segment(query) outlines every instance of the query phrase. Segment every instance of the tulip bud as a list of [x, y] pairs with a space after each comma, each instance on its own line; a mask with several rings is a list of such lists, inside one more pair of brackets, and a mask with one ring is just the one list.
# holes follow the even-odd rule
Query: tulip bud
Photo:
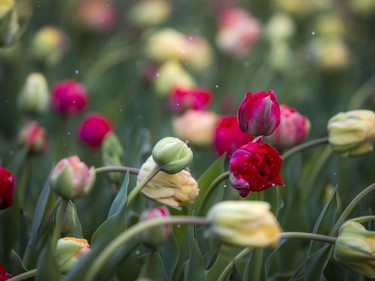
[[29, 153], [33, 153], [38, 154], [44, 153], [47, 149], [48, 145], [45, 129], [40, 126], [37, 121], [28, 121], [21, 129], [18, 138], [18, 142], [19, 144], [27, 149]]
[[77, 131], [78, 134], [78, 138], [81, 142], [94, 150], [100, 148], [104, 139], [106, 135], [112, 131], [111, 123], [105, 117], [100, 114], [93, 113], [86, 116], [82, 122], [81, 122]]
[[[141, 191], [146, 197], [173, 208], [178, 208], [188, 203], [193, 203], [199, 192], [198, 184], [187, 170], [182, 170], [174, 174], [168, 174], [161, 171], [156, 174], [141, 190]], [[156, 164], [151, 155], [141, 168], [137, 178], [137, 184], [151, 171], [155, 168]]]
[[368, 278], [375, 278], [375, 232], [366, 230], [363, 225], [353, 220], [351, 220], [343, 224], [340, 229], [339, 235], [335, 243], [334, 254], [333, 254], [336, 261], [357, 273]]
[[207, 212], [207, 218], [211, 223], [209, 230], [212, 236], [222, 243], [234, 246], [259, 248], [268, 247], [273, 247], [277, 246], [279, 239], [279, 235], [281, 231], [280, 225], [275, 217], [270, 211], [270, 205], [268, 202], [258, 201], [225, 201], [216, 204]]
[[48, 85], [45, 77], [40, 73], [30, 73], [27, 77], [24, 85], [20, 93], [18, 101], [18, 105], [21, 110], [26, 113], [31, 114], [39, 114], [44, 112], [47, 110], [49, 102], [49, 94]]
[[129, 15], [129, 19], [133, 24], [137, 26], [144, 27], [152, 26], [160, 24], [166, 21], [169, 17], [171, 13], [171, 7], [169, 2], [164, 0], [144, 0], [136, 3], [130, 10], [128, 14]]
[[86, 164], [80, 161], [79, 157], [75, 156], [70, 156], [59, 161], [53, 170], [50, 181], [52, 187], [56, 193], [68, 200], [84, 196], [90, 192], [94, 184], [96, 175], [94, 167], [88, 168]]
[[[123, 162], [123, 159], [124, 151], [122, 146], [116, 135], [112, 132], [109, 132], [105, 137], [102, 144], [101, 148], [102, 160], [105, 166], [121, 166]], [[112, 173], [108, 173], [108, 175], [112, 183], [113, 183], [117, 186], [122, 180], [123, 178], [123, 174], [121, 173], [111, 172]]]
[[196, 110], [189, 110], [177, 117], [172, 120], [173, 129], [179, 138], [188, 141], [190, 144], [202, 147], [206, 147], [212, 145], [213, 142], [214, 132], [218, 118], [216, 113], [212, 112]]
[[59, 267], [62, 273], [65, 273], [69, 271], [83, 255], [87, 254], [90, 250], [90, 246], [86, 239], [80, 239], [72, 237], [66, 237], [58, 240], [56, 250], [56, 260]]
[[193, 158], [193, 154], [190, 148], [184, 142], [177, 138], [169, 137], [165, 137], [156, 143], [152, 150], [152, 156], [154, 160], [163, 172], [170, 174], [174, 174], [186, 168], [191, 162]]
[[[77, 226], [77, 213], [76, 208], [74, 204], [71, 200], [69, 200], [67, 206], [62, 225], [61, 233], [65, 234], [63, 235], [68, 235], [73, 233]], [[59, 207], [56, 212], [55, 216], [55, 220], [60, 217], [61, 211], [61, 205], [59, 205]]]
[[[171, 225], [164, 225], [159, 227], [155, 227], [147, 230], [141, 233], [141, 240], [147, 245], [151, 247], [157, 247], [163, 244], [169, 237], [171, 233]], [[146, 221], [153, 218], [164, 218], [169, 217], [169, 211], [165, 206], [149, 209], [143, 212], [140, 219], [142, 221]]]
[[328, 124], [329, 141], [334, 151], [345, 156], [361, 155], [371, 151], [372, 149], [372, 143], [375, 139], [375, 112], [368, 110], [353, 110], [351, 111], [339, 113], [329, 119]]
[[280, 110], [279, 105], [276, 99], [275, 93], [272, 90], [267, 93], [265, 92], [258, 92], [254, 94], [248, 92], [245, 97], [238, 110], [238, 120], [241, 130], [246, 133], [250, 134], [254, 136], [266, 136], [271, 134], [276, 129], [280, 122]]
[[1, 47], [7, 46], [15, 42], [18, 36], [18, 33], [20, 29], [18, 19], [17, 13], [15, 9], [15, 0], [4, 0], [0, 2], [0, 44]]
[[281, 41], [290, 39], [295, 33], [295, 28], [296, 30], [295, 24], [292, 18], [287, 13], [283, 13], [279, 12], [272, 16], [266, 27], [265, 34], [270, 42], [276, 43]]
[[298, 113], [297, 110], [286, 105], [280, 105], [280, 112], [281, 114], [280, 119], [280, 123], [273, 133], [268, 137], [276, 147], [281, 148], [289, 148], [294, 146], [300, 143], [304, 140], [308, 133], [310, 128], [310, 123], [308, 119], [304, 116]]
[[15, 179], [13, 175], [7, 170], [0, 166], [0, 210], [3, 210], [9, 208], [13, 203], [13, 195], [14, 191]]

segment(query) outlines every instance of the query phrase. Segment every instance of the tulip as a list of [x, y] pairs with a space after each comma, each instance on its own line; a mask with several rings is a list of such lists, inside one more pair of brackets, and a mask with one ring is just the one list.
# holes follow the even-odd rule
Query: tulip
[[[167, 224], [163, 226], [152, 228], [142, 232], [141, 236], [141, 240], [147, 245], [151, 247], [156, 247], [162, 245], [169, 237], [172, 231], [171, 226]], [[153, 218], [162, 218], [169, 217], [169, 212], [167, 208], [163, 206], [155, 208], [149, 209], [143, 212], [141, 215], [140, 221], [146, 221]]]
[[22, 146], [26, 148], [29, 153], [33, 153], [38, 154], [44, 153], [47, 149], [48, 147], [48, 143], [45, 129], [40, 126], [37, 121], [28, 121], [21, 129], [19, 134], [18, 137], [18, 143]]
[[170, 174], [177, 173], [186, 168], [191, 162], [193, 158], [193, 154], [190, 148], [184, 142], [177, 138], [171, 137], [165, 137], [156, 143], [152, 150], [152, 155], [153, 159], [163, 172]]
[[172, 121], [173, 128], [175, 132], [180, 139], [188, 141], [192, 145], [203, 147], [209, 146], [213, 144], [214, 133], [216, 125], [218, 118], [216, 113], [212, 112], [196, 110], [189, 110], [179, 116], [174, 118]]
[[355, 272], [368, 278], [375, 278], [375, 232], [366, 230], [364, 226], [354, 220], [350, 220], [343, 224], [340, 229], [339, 235], [335, 243], [334, 254], [335, 260]]
[[83, 111], [87, 104], [87, 94], [86, 89], [84, 85], [77, 82], [73, 79], [61, 81], [54, 85], [51, 91], [51, 100], [52, 108], [57, 112], [63, 115], [72, 116], [70, 115], [75, 115]]
[[82, 256], [90, 252], [90, 246], [86, 239], [80, 239], [72, 237], [66, 237], [58, 240], [55, 254], [57, 263], [62, 273], [68, 272], [78, 261]]
[[293, 20], [287, 13], [283, 13], [279, 12], [279, 13], [274, 14], [269, 21], [265, 29], [265, 34], [267, 38], [270, 42], [277, 43], [292, 38], [295, 33], [296, 26]]
[[[151, 199], [173, 208], [178, 208], [189, 203], [193, 203], [199, 192], [198, 185], [196, 181], [187, 170], [182, 170], [174, 174], [168, 174], [161, 171], [156, 174], [141, 190], [142, 194]], [[151, 171], [155, 168], [156, 164], [152, 157], [149, 157], [145, 163], [142, 166], [137, 178], [137, 184]]]
[[72, 156], [60, 160], [54, 168], [51, 175], [50, 181], [51, 185], [55, 192], [64, 198], [68, 200], [84, 196], [90, 192], [94, 184], [96, 175], [94, 167], [88, 168], [86, 164], [82, 162], [77, 156]]
[[13, 276], [10, 273], [6, 272], [6, 271], [2, 264], [0, 264], [0, 281], [5, 281], [11, 278]]
[[210, 208], [207, 214], [207, 220], [211, 222], [211, 225], [209, 231], [213, 237], [222, 243], [233, 246], [258, 248], [271, 247], [275, 247], [278, 243], [281, 230], [280, 226], [277, 220], [270, 210], [270, 205], [268, 202], [258, 201], [223, 201]]
[[14, 191], [15, 179], [13, 175], [7, 170], [0, 166], [0, 210], [3, 210], [9, 208], [13, 203], [13, 195]]
[[275, 94], [272, 90], [267, 93], [265, 92], [258, 92], [254, 94], [248, 92], [245, 97], [238, 110], [238, 120], [241, 130], [246, 133], [250, 134], [254, 136], [266, 136], [271, 134], [276, 129], [280, 122], [280, 108], [276, 98]]
[[0, 47], [8, 46], [15, 42], [18, 36], [20, 29], [18, 17], [16, 9], [16, 4], [14, 0], [2, 0], [0, 3], [0, 23], [1, 27], [0, 32]]
[[285, 186], [279, 174], [281, 169], [282, 158], [276, 150], [271, 146], [262, 142], [260, 138], [256, 138], [252, 142], [245, 145], [240, 148], [233, 153], [230, 159], [229, 166], [230, 178], [229, 176], [230, 184], [236, 189], [237, 189], [241, 197], [246, 197], [251, 190], [255, 192], [264, 190], [276, 185], [281, 186]]
[[162, 23], [166, 21], [170, 17], [171, 11], [171, 6], [169, 2], [165, 0], [145, 0], [137, 2], [134, 6], [132, 6], [128, 14], [130, 22], [136, 26], [145, 27], [154, 26]]
[[198, 88], [185, 89], [181, 87], [174, 87], [171, 92], [169, 96], [169, 106], [171, 110], [176, 113], [180, 113], [184, 111], [189, 109], [200, 110], [204, 110], [208, 106], [212, 99], [212, 94], [210, 90]]
[[78, 138], [81, 142], [94, 150], [100, 148], [101, 145], [106, 135], [112, 131], [112, 128], [110, 123], [105, 117], [100, 114], [96, 113], [88, 114], [80, 124], [77, 131]]
[[254, 139], [254, 136], [244, 133], [240, 128], [238, 122], [237, 117], [233, 115], [229, 116], [224, 116], [220, 118], [215, 129], [214, 136], [214, 146], [215, 152], [217, 157], [225, 153], [227, 154], [228, 160], [233, 153], [233, 152], [242, 146], [250, 142]]
[[49, 93], [48, 84], [46, 79], [43, 74], [39, 73], [30, 73], [27, 77], [19, 96], [18, 103], [19, 108], [24, 112], [30, 114], [40, 114], [46, 111], [48, 107], [49, 101]]
[[310, 123], [308, 119], [304, 116], [298, 113], [297, 110], [286, 105], [280, 105], [280, 112], [281, 113], [280, 120], [280, 124], [275, 130], [268, 138], [276, 147], [281, 148], [289, 148], [294, 146], [300, 143], [304, 140], [308, 133], [310, 128]]
[[375, 139], [375, 112], [368, 110], [351, 110], [353, 111], [341, 112], [329, 119], [328, 124], [329, 142], [334, 151], [343, 155], [346, 156], [360, 155], [372, 151], [372, 143]]

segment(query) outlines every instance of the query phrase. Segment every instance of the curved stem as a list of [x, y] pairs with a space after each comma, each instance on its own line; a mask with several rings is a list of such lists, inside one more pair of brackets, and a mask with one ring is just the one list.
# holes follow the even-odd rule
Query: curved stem
[[37, 272], [37, 269], [33, 269], [33, 270], [28, 271], [21, 274], [15, 276], [7, 280], [10, 281], [16, 281], [25, 280], [35, 276]]
[[218, 281], [224, 281], [226, 280], [228, 275], [236, 264], [246, 256], [252, 252], [253, 248], [248, 248], [250, 247], [246, 248], [236, 255], [233, 259], [224, 269], [220, 275], [218, 279]]
[[123, 166], [107, 166], [103, 167], [95, 168], [95, 173], [97, 174], [113, 172], [124, 172], [124, 173], [128, 172], [132, 174], [138, 174], [140, 170], [141, 169], [131, 167]]
[[229, 178], [229, 171], [225, 172], [220, 175], [212, 182], [203, 196], [201, 201], [197, 209], [197, 215], [201, 215], [201, 207], [207, 205], [204, 203], [208, 200], [215, 189], [215, 187], [223, 181]]
[[154, 169], [149, 172], [137, 185], [133, 190], [129, 193], [127, 201], [127, 206], [130, 204], [135, 197], [148, 182], [160, 171], [160, 167], [159, 166], [155, 166]]
[[291, 156], [297, 153], [306, 149], [328, 143], [329, 138], [328, 137], [324, 137], [322, 138], [321, 138], [309, 141], [296, 146], [285, 152], [282, 156], [282, 157], [284, 160], [284, 161]]
[[123, 232], [112, 241], [98, 256], [92, 264], [86, 275], [83, 280], [86, 281], [92, 281], [95, 277], [105, 265], [109, 258], [113, 256], [117, 252], [119, 248], [125, 244], [130, 240], [140, 234], [146, 230], [154, 227], [161, 226], [168, 224], [191, 224], [208, 225], [209, 221], [203, 217], [172, 216], [172, 217], [156, 218], [141, 222], [131, 227]]
[[341, 215], [334, 226], [331, 232], [331, 235], [337, 235], [338, 231], [340, 227], [347, 219], [347, 218], [361, 200], [365, 198], [370, 193], [375, 190], [375, 182], [367, 187], [361, 192], [350, 202]]
[[285, 232], [280, 234], [280, 239], [300, 238], [301, 239], [313, 240], [322, 242], [327, 243], [334, 244], [337, 238], [335, 237], [324, 235], [314, 233], [296, 232]]

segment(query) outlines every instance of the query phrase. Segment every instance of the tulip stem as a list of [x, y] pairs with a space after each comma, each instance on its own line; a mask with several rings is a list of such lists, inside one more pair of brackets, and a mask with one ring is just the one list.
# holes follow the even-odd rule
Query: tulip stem
[[137, 185], [133, 190], [129, 193], [127, 201], [127, 206], [129, 205], [136, 196], [147, 183], [160, 171], [160, 167], [157, 165], [156, 165], [153, 170], [150, 171]]
[[56, 246], [58, 240], [61, 236], [61, 232], [64, 219], [67, 208], [69, 201], [64, 198], [62, 198], [61, 207], [61, 211], [59, 217], [57, 218], [56, 225], [53, 232], [52, 241], [53, 244], [52, 245]]
[[83, 280], [84, 281], [92, 281], [95, 277], [105, 265], [108, 260], [124, 245], [133, 238], [139, 236], [143, 232], [147, 230], [152, 228], [169, 224], [170, 225], [180, 224], [191, 225], [191, 224], [198, 225], [207, 225], [211, 223], [204, 217], [172, 216], [174, 217], [153, 218], [146, 221], [140, 222], [129, 228], [116, 237], [107, 247], [103, 249], [92, 264]]
[[20, 274], [9, 279], [7, 280], [10, 281], [16, 281], [25, 280], [35, 276], [37, 272], [37, 269], [34, 269], [30, 270], [26, 272]]
[[375, 190], [375, 182], [367, 187], [362, 191], [350, 202], [341, 215], [334, 226], [331, 232], [331, 235], [337, 235], [338, 231], [341, 226], [347, 219], [347, 218], [361, 200], [367, 197], [368, 194]]
[[132, 174], [138, 174], [140, 170], [136, 168], [124, 166], [107, 166], [103, 167], [100, 167], [95, 169], [95, 173], [98, 174], [112, 172], [124, 172], [124, 173], [128, 172]]
[[285, 239], [296, 238], [312, 240], [318, 241], [326, 243], [334, 244], [337, 238], [335, 237], [324, 235], [314, 233], [298, 232], [284, 232], [280, 234], [280, 239]]
[[296, 146], [285, 152], [282, 156], [282, 157], [284, 160], [297, 153], [306, 149], [324, 144], [326, 144], [329, 142], [329, 138], [328, 137], [324, 137], [322, 138], [321, 138], [309, 141]]
[[223, 281], [227, 280], [227, 277], [228, 275], [236, 264], [239, 262], [246, 256], [252, 252], [253, 248], [248, 247], [244, 249], [239, 253], [235, 256], [231, 262], [229, 262], [220, 275], [218, 279], [218, 281]]

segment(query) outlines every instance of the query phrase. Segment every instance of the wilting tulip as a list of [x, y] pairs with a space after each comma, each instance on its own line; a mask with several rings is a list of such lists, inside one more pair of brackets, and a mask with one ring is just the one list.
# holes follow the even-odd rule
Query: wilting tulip
[[233, 152], [242, 146], [250, 142], [254, 139], [254, 136], [245, 133], [240, 129], [237, 117], [233, 115], [234, 116], [225, 116], [221, 117], [217, 124], [214, 135], [214, 145], [216, 156], [220, 156], [225, 153], [227, 153], [227, 158], [229, 159]]
[[28, 121], [21, 129], [19, 134], [18, 137], [18, 142], [21, 146], [26, 148], [29, 153], [41, 154], [42, 153], [46, 151], [48, 147], [48, 144], [47, 137], [45, 129], [38, 124], [38, 122], [34, 121]]
[[[13, 203], [13, 195], [14, 191], [15, 179], [13, 175], [7, 170], [0, 166], [0, 210], [3, 210], [9, 208]], [[1, 275], [1, 270], [0, 273]]]
[[48, 107], [49, 101], [49, 93], [48, 84], [43, 74], [39, 73], [30, 73], [27, 77], [18, 99], [18, 105], [21, 110], [22, 111], [29, 114], [40, 114], [46, 111]]
[[184, 113], [173, 119], [172, 122], [173, 128], [176, 134], [180, 139], [185, 140], [189, 142], [189, 144], [197, 146], [204, 147], [212, 145], [214, 137], [214, 133], [218, 119], [217, 114], [213, 112], [197, 110], [189, 110]]
[[190, 148], [184, 142], [177, 138], [171, 137], [165, 137], [157, 142], [152, 149], [152, 153], [153, 161], [155, 161], [162, 171], [166, 173], [171, 174], [177, 173], [182, 170], [186, 168], [191, 162], [193, 158], [193, 154]]
[[63, 115], [70, 116], [75, 115], [79, 113], [84, 110], [87, 104], [87, 94], [86, 87], [82, 84], [73, 79], [57, 82], [53, 87], [51, 91], [51, 100], [52, 108], [57, 112]]
[[154, 26], [162, 23], [166, 21], [169, 17], [171, 13], [171, 6], [169, 2], [165, 0], [143, 0], [138, 2], [133, 6], [130, 9], [128, 14], [130, 22], [135, 25], [141, 27], [145, 27]]
[[345, 222], [341, 227], [339, 235], [335, 243], [334, 254], [335, 260], [357, 273], [368, 278], [375, 278], [375, 232], [366, 230], [363, 225], [353, 220]]
[[169, 96], [169, 107], [172, 111], [176, 113], [180, 113], [184, 111], [189, 109], [198, 110], [204, 110], [208, 106], [212, 99], [212, 94], [210, 90], [201, 88], [197, 88], [185, 89], [181, 87], [174, 87], [171, 92]]
[[351, 110], [353, 111], [341, 112], [329, 119], [328, 124], [329, 142], [334, 151], [345, 156], [361, 155], [371, 151], [373, 146], [372, 143], [375, 139], [375, 112], [368, 110]]
[[265, 92], [258, 92], [254, 94], [248, 92], [245, 97], [238, 110], [238, 120], [241, 130], [246, 133], [250, 134], [254, 136], [266, 136], [271, 134], [276, 129], [280, 122], [280, 108], [276, 98], [275, 94], [272, 90], [267, 93]]
[[[169, 237], [171, 233], [171, 226], [167, 224], [159, 227], [155, 227], [142, 232], [141, 237], [142, 242], [151, 247], [157, 247], [163, 244]], [[167, 208], [163, 206], [145, 210], [141, 216], [140, 221], [146, 221], [153, 218], [164, 218], [169, 217], [169, 212]]]
[[[156, 174], [148, 184], [141, 189], [142, 194], [151, 199], [173, 208], [178, 208], [189, 203], [193, 203], [199, 194], [199, 189], [196, 181], [187, 170], [181, 170], [180, 172], [173, 174], [168, 174], [161, 171]], [[139, 183], [149, 172], [155, 168], [156, 164], [152, 157], [149, 157], [145, 163], [142, 166], [138, 175], [137, 182]]]
[[72, 237], [66, 237], [58, 240], [55, 254], [57, 263], [62, 273], [68, 272], [77, 262], [82, 256], [90, 252], [90, 246], [86, 239], [80, 239]]
[[59, 161], [54, 168], [51, 175], [50, 182], [52, 187], [55, 192], [64, 198], [68, 200], [84, 196], [90, 192], [94, 184], [96, 175], [94, 167], [88, 168], [88, 166], [84, 163], [76, 156], [70, 156]]
[[279, 174], [281, 169], [282, 158], [276, 150], [271, 146], [262, 142], [259, 137], [252, 142], [245, 145], [240, 148], [233, 153], [230, 159], [229, 166], [230, 177], [229, 178], [231, 184], [239, 193], [241, 197], [246, 197], [251, 190], [255, 192], [264, 190], [276, 185], [281, 186], [285, 186]]
[[6, 272], [6, 271], [2, 264], [0, 264], [0, 281], [5, 281], [11, 278], [13, 276], [10, 273]]
[[277, 220], [270, 210], [270, 205], [268, 202], [258, 201], [225, 201], [216, 204], [207, 212], [207, 218], [211, 223], [209, 230], [212, 236], [222, 243], [233, 246], [259, 248], [268, 247], [275, 247], [278, 243], [281, 230], [280, 226]]
[[78, 135], [78, 139], [89, 147], [93, 149], [99, 149], [105, 137], [108, 133], [112, 131], [111, 123], [105, 117], [100, 114], [96, 113], [92, 113], [87, 115], [84, 119], [80, 124], [77, 131]]
[[297, 112], [297, 110], [286, 105], [280, 105], [280, 112], [281, 113], [280, 120], [280, 124], [275, 130], [268, 138], [276, 147], [281, 148], [288, 148], [296, 145], [300, 143], [304, 140], [308, 133], [310, 128], [310, 123], [308, 119], [304, 116]]

